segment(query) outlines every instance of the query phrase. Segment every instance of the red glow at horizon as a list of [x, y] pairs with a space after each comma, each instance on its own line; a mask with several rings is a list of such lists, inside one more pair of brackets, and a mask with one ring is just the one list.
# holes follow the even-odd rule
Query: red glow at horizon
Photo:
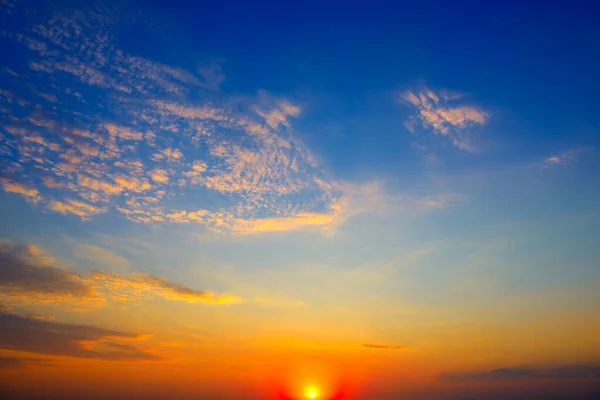
[[[276, 382], [276, 392], [272, 398], [283, 400], [340, 400], [347, 399], [350, 387], [355, 387], [359, 378], [354, 372], [353, 367], [344, 362], [334, 358], [329, 359], [324, 357], [306, 357], [288, 361], [286, 365], [274, 370], [268, 377], [266, 383]], [[315, 393], [314, 397], [310, 396], [311, 391]]]
[[[277, 395], [277, 400], [303, 400], [310, 398], [305, 395], [299, 395], [294, 396], [281, 392]], [[320, 395], [315, 399], [322, 400], [341, 400], [345, 399], [345, 394], [341, 391], [340, 391], [332, 395]]]

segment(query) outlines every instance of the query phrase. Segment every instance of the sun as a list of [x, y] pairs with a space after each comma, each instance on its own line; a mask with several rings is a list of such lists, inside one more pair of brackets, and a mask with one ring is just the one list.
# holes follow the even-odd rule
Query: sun
[[308, 388], [305, 393], [306, 393], [306, 398], [311, 399], [317, 399], [319, 398], [319, 394], [316, 388]]

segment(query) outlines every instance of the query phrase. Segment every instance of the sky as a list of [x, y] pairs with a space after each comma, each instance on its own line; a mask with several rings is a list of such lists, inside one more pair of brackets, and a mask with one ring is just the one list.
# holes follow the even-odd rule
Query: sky
[[4, 399], [176, 400], [215, 399], [477, 400], [481, 399], [578, 400], [600, 398], [600, 169], [600, 7], [595, 1], [249, 2], [1, 0], [0, 5], [0, 395]]

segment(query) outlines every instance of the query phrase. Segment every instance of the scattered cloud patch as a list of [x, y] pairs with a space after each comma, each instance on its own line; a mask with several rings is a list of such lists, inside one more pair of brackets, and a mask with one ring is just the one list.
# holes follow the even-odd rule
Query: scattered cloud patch
[[468, 133], [469, 129], [484, 125], [489, 119], [489, 114], [473, 106], [462, 104], [456, 104], [457, 100], [461, 99], [462, 95], [445, 91], [435, 92], [427, 87], [420, 90], [414, 91], [408, 90], [401, 93], [398, 97], [398, 101], [411, 107], [416, 111], [416, 115], [412, 116], [405, 122], [405, 126], [410, 132], [414, 133], [419, 123], [423, 128], [432, 130], [434, 134], [449, 138], [452, 144], [459, 149], [467, 151], [475, 151]]
[[29, 187], [21, 183], [16, 182], [12, 182], [9, 180], [4, 178], [1, 180], [5, 192], [18, 194], [30, 201], [36, 202], [39, 200], [38, 191], [37, 189]]

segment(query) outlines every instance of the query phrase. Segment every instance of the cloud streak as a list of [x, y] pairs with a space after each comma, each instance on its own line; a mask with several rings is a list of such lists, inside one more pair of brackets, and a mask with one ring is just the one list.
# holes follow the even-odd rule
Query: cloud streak
[[393, 350], [398, 350], [403, 349], [403, 346], [395, 345], [388, 345], [368, 344], [362, 344], [362, 347], [378, 349]]
[[85, 282], [104, 298], [119, 301], [134, 301], [150, 295], [158, 296], [171, 300], [181, 301], [191, 303], [202, 302], [200, 303], [222, 304], [235, 303], [241, 301], [240, 299], [232, 296], [224, 295], [218, 295], [212, 292], [195, 290], [145, 273], [137, 273], [127, 277], [101, 271], [92, 271], [90, 276], [83, 278]]

